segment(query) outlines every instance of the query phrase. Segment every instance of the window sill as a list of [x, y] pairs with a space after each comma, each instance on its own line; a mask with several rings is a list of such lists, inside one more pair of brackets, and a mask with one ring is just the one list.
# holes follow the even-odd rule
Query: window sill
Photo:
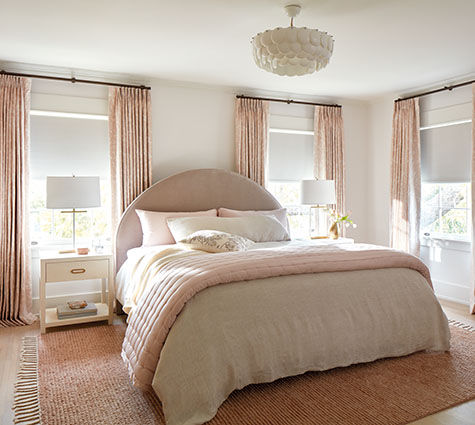
[[424, 236], [420, 238], [421, 246], [432, 248], [437, 248], [467, 252], [471, 252], [471, 243], [469, 240], [456, 238], [456, 237], [452, 238], [449, 236], [438, 236], [434, 235], [427, 237]]

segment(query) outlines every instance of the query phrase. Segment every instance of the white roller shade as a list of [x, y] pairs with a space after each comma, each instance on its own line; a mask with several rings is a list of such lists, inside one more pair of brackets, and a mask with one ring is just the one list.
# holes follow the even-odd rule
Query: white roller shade
[[35, 179], [44, 179], [49, 175], [94, 175], [109, 179], [109, 152], [108, 121], [39, 116], [30, 116], [30, 178]]
[[424, 130], [421, 131], [421, 177], [424, 182], [442, 183], [461, 182], [469, 182], [471, 178], [471, 123], [466, 123]]
[[276, 133], [271, 133], [269, 140], [269, 170], [268, 179], [271, 181], [299, 181], [313, 178], [313, 149], [314, 139], [311, 135]]

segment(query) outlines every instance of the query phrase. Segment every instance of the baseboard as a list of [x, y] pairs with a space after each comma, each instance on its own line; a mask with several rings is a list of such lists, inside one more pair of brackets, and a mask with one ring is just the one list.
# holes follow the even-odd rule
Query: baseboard
[[[101, 301], [101, 291], [97, 292], [87, 293], [73, 294], [75, 295], [51, 296], [47, 297], [46, 302], [46, 307], [48, 308], [55, 307], [61, 304], [65, 304], [70, 301], [75, 300], [85, 300], [88, 302], [92, 302], [97, 303]], [[39, 298], [33, 298], [32, 303], [32, 310], [34, 314], [38, 314], [40, 309], [40, 305]], [[107, 297], [107, 291], [106, 294]]]
[[470, 292], [470, 288], [459, 284], [438, 280], [433, 280], [434, 289], [435, 293], [438, 298], [454, 302], [465, 305], [469, 306]]

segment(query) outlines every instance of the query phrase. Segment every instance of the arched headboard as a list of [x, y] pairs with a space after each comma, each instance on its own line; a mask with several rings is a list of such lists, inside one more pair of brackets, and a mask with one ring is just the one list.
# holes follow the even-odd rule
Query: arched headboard
[[264, 188], [247, 178], [233, 172], [217, 169], [197, 169], [179, 173], [159, 181], [146, 190], [132, 202], [123, 214], [117, 229], [115, 245], [116, 270], [118, 270], [126, 258], [128, 250], [142, 245], [142, 231], [139, 219], [135, 210], [140, 209], [152, 211], [177, 212], [183, 212], [202, 211], [220, 207], [243, 210], [269, 210], [281, 208], [279, 202]]

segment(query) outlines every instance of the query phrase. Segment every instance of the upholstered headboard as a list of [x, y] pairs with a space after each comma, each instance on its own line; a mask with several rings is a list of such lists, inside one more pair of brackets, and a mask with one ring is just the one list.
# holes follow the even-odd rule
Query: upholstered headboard
[[202, 211], [220, 207], [244, 210], [268, 210], [281, 208], [279, 202], [265, 189], [251, 180], [236, 173], [217, 169], [196, 169], [174, 175], [157, 182], [137, 197], [122, 215], [117, 231], [115, 248], [116, 264], [116, 270], [118, 270], [126, 258], [128, 250], [142, 245], [142, 229], [135, 209], [170, 212], [183, 212]]

